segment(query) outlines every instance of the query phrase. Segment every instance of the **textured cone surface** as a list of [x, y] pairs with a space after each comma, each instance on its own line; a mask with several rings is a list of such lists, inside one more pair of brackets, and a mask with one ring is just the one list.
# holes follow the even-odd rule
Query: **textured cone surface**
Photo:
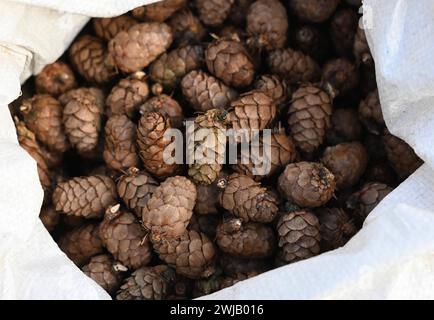
[[61, 97], [61, 99], [64, 103], [63, 120], [65, 131], [72, 146], [81, 154], [85, 154], [90, 152], [97, 148], [99, 140], [99, 136], [102, 126], [102, 115], [104, 103], [102, 92], [97, 89], [83, 89], [85, 88], [72, 91]]
[[69, 49], [69, 55], [71, 63], [81, 76], [88, 82], [98, 84], [103, 84], [108, 82], [115, 76], [116, 72], [112, 66], [108, 64], [108, 60], [107, 49], [104, 43], [101, 39], [88, 35], [84, 35], [76, 40]]
[[356, 65], [352, 64], [349, 60], [343, 58], [339, 58], [328, 62], [324, 65], [322, 73], [322, 82], [333, 91], [334, 96], [343, 95], [354, 89], [358, 86], [359, 82], [359, 72]]
[[242, 95], [236, 100], [231, 103], [231, 110], [228, 115], [228, 120], [231, 124], [234, 131], [238, 131], [242, 130], [249, 134], [255, 134], [259, 130], [265, 129], [271, 125], [277, 114], [277, 108], [273, 100], [266, 94], [260, 91], [252, 91]]
[[172, 129], [169, 118], [168, 120], [161, 113], [155, 112], [151, 112], [142, 116], [138, 126], [137, 137], [137, 141], [139, 149], [139, 155], [146, 170], [154, 176], [158, 178], [163, 178], [174, 174], [178, 170], [178, 166], [176, 163], [168, 165], [164, 159], [164, 152], [167, 146], [174, 142], [173, 139], [169, 140], [164, 137], [167, 131]]
[[191, 181], [184, 177], [180, 176], [177, 176], [168, 178], [155, 190], [153, 195], [147, 203], [146, 207], [142, 210], [142, 218], [143, 224], [147, 230], [151, 231], [155, 238], [161, 235], [161, 239], [167, 239], [176, 238], [184, 234], [191, 218], [197, 195], [196, 187]]
[[91, 257], [96, 255], [102, 252], [103, 248], [101, 240], [98, 234], [98, 224], [88, 224], [83, 226], [76, 228], [66, 233], [59, 239], [58, 244], [60, 248], [76, 265], [80, 266], [88, 262]]
[[310, 22], [319, 23], [323, 22], [333, 15], [339, 3], [339, 0], [291, 0], [289, 3], [290, 7], [295, 15], [302, 20]]
[[250, 272], [263, 273], [268, 269], [267, 265], [267, 261], [262, 259], [246, 259], [238, 258], [225, 254], [220, 256], [219, 257], [219, 263], [225, 275], [230, 276], [240, 273], [252, 273]]
[[310, 57], [298, 51], [288, 48], [286, 49], [279, 49], [270, 53], [268, 57], [268, 62], [271, 72], [278, 74], [287, 80], [291, 85], [303, 82], [315, 81], [319, 79], [320, 75], [320, 70], [318, 64]]
[[315, 213], [318, 218], [320, 223], [321, 247], [322, 252], [333, 250], [342, 247], [356, 232], [356, 228], [350, 220], [349, 216], [345, 212], [345, 211], [339, 208], [321, 208], [315, 211]]
[[361, 101], [358, 111], [359, 113], [359, 117], [361, 121], [367, 130], [373, 134], [378, 135], [382, 133], [385, 127], [385, 122], [383, 116], [379, 97], [378, 90], [375, 90], [367, 95], [365, 99]]
[[206, 34], [206, 31], [199, 19], [188, 9], [183, 9], [183, 10], [176, 12], [167, 23], [171, 27], [173, 34], [174, 40], [177, 44], [182, 45], [195, 43], [199, 43]]
[[360, 140], [362, 136], [363, 130], [362, 125], [359, 119], [359, 116], [357, 111], [353, 109], [342, 108], [334, 110], [331, 119], [331, 126], [327, 133], [327, 142], [332, 145], [335, 145], [340, 143]]
[[154, 249], [163, 261], [176, 270], [176, 273], [192, 279], [208, 278], [210, 276], [215, 272], [214, 264], [216, 255], [216, 251], [213, 244], [205, 234], [190, 230], [192, 231], [187, 231], [179, 238], [170, 240], [162, 239], [153, 242]]
[[288, 97], [289, 89], [286, 80], [281, 79], [278, 75], [261, 75], [255, 82], [254, 88], [258, 90], [262, 91], [275, 101], [275, 103], [279, 105], [287, 101]]
[[27, 128], [23, 122], [16, 122], [18, 140], [21, 147], [36, 161], [39, 179], [43, 188], [45, 192], [49, 192], [52, 187], [52, 179], [48, 164], [47, 163], [44, 156], [44, 150], [37, 141], [35, 135]]
[[164, 54], [151, 64], [149, 74], [152, 80], [161, 84], [167, 88], [171, 89], [175, 87], [187, 73], [193, 70], [198, 69], [204, 64], [204, 53], [202, 47], [198, 45], [188, 45], [183, 47], [179, 47], [173, 50], [168, 53]]
[[82, 267], [82, 272], [92, 279], [110, 294], [114, 294], [119, 287], [120, 287], [122, 279], [120, 272], [115, 270], [116, 266], [115, 262], [110, 255], [104, 254], [92, 257], [88, 264]]
[[245, 222], [252, 221], [264, 223], [270, 223], [274, 219], [278, 212], [279, 201], [277, 197], [274, 193], [269, 191], [251, 178], [247, 176], [236, 173], [230, 176], [227, 180], [227, 184], [220, 196], [220, 202], [221, 206], [236, 216], [240, 218]]
[[47, 230], [51, 232], [55, 229], [59, 222], [60, 218], [60, 217], [59, 213], [55, 211], [55, 209], [51, 206], [47, 206], [49, 207], [43, 207], [41, 210], [39, 217], [42, 222]]
[[116, 36], [119, 32], [128, 30], [133, 26], [139, 22], [132, 18], [127, 15], [122, 15], [117, 17], [111, 18], [97, 18], [93, 20], [93, 25], [96, 35], [104, 40], [109, 41]]
[[259, 49], [264, 48], [269, 51], [282, 48], [285, 46], [288, 28], [288, 18], [286, 10], [282, 3], [278, 0], [258, 0], [250, 6], [247, 16], [247, 32], [249, 35], [249, 43]]
[[103, 156], [105, 162], [109, 168], [120, 171], [125, 170], [131, 167], [138, 167], [140, 160], [137, 151], [136, 143], [137, 129], [136, 125], [125, 115], [116, 115], [111, 117], [110, 117], [105, 126], [105, 146]]
[[253, 177], [257, 180], [272, 176], [276, 173], [284, 169], [286, 165], [295, 161], [297, 154], [295, 146], [292, 139], [285, 134], [284, 129], [271, 134], [270, 143], [262, 137], [258, 145], [251, 145], [249, 151], [244, 156], [249, 160], [247, 164], [242, 163], [243, 152], [242, 150], [238, 164], [233, 166], [234, 171], [238, 172], [238, 173]]
[[417, 155], [411, 147], [404, 141], [397, 137], [393, 135], [386, 129], [383, 138], [384, 147], [389, 161], [391, 165], [394, 169], [401, 179], [405, 179], [416, 171], [423, 163], [423, 162]]
[[353, 48], [353, 53], [356, 58], [356, 60], [359, 64], [363, 64], [370, 68], [374, 67], [374, 63], [367, 40], [366, 35], [364, 29], [360, 28], [358, 28], [355, 36]]
[[320, 224], [318, 218], [312, 213], [308, 211], [297, 211], [284, 214], [280, 219], [277, 226], [277, 230], [279, 238], [278, 242], [279, 249], [278, 258], [283, 264], [287, 264], [298, 261], [310, 258], [320, 253], [320, 241], [321, 237], [320, 232]]
[[141, 78], [142, 74], [138, 73], [137, 75], [129, 78], [123, 79], [116, 85], [112, 89], [106, 101], [108, 115], [120, 115], [125, 114], [132, 119], [136, 118], [140, 106], [148, 99], [149, 93], [149, 87], [146, 81]]
[[288, 122], [291, 134], [297, 147], [306, 154], [310, 154], [316, 151], [318, 147], [322, 145], [325, 139], [328, 128], [330, 127], [332, 111], [332, 107], [330, 98], [328, 94], [318, 87], [309, 85], [300, 87], [293, 95], [291, 104], [288, 113], [289, 117]]
[[185, 76], [182, 81], [181, 84], [182, 91], [184, 96], [193, 108], [197, 111], [205, 112], [212, 109], [224, 109], [228, 107], [232, 101], [238, 97], [238, 93], [234, 90], [230, 88], [220, 81], [212, 76], [200, 70], [196, 71], [192, 71]]
[[174, 128], [180, 128], [184, 119], [184, 116], [182, 108], [178, 102], [170, 96], [163, 94], [152, 98], [148, 100], [145, 104], [140, 107], [140, 114], [144, 115], [149, 112], [159, 112], [166, 116], [170, 118], [171, 123]]
[[225, 161], [226, 149], [226, 137], [225, 133], [227, 112], [220, 109], [211, 109], [204, 114], [197, 117], [194, 122], [194, 125], [187, 128], [187, 133], [191, 134], [194, 138], [192, 148], [187, 149], [194, 157], [194, 163], [190, 165], [188, 173], [193, 180], [198, 183], [208, 185], [214, 182], [219, 175]]
[[23, 115], [26, 126], [36, 135], [36, 138], [51, 150], [59, 152], [64, 152], [70, 147], [67, 139], [65, 133], [62, 121], [62, 108], [59, 102], [54, 98], [48, 95], [35, 95], [32, 99], [24, 101], [23, 105], [19, 108]]
[[303, 162], [298, 162], [300, 163], [289, 164], [278, 180], [278, 188], [282, 195], [288, 200], [296, 204], [301, 207], [319, 207], [327, 203], [332, 197], [334, 193], [336, 185], [335, 179], [332, 173], [325, 167], [321, 164], [317, 163]]
[[109, 50], [110, 56], [116, 66], [123, 72], [130, 73], [139, 71], [146, 67], [168, 48], [172, 42], [172, 34], [169, 26], [163, 23], [141, 23], [143, 24], [138, 24], [126, 31], [122, 31], [115, 36], [109, 43]]
[[162, 265], [151, 267], [144, 267], [137, 270], [128, 278], [125, 281], [117, 293], [116, 300], [162, 300], [167, 298], [173, 285], [174, 273], [168, 266]]
[[70, 216], [82, 217], [87, 219], [102, 217], [104, 211], [108, 206], [116, 203], [117, 194], [116, 193], [116, 186], [113, 181], [113, 180], [106, 176], [96, 175], [97, 176], [77, 177], [65, 182], [59, 183], [55, 189], [53, 195], [53, 204], [56, 210]]
[[354, 210], [354, 212], [363, 222], [371, 212], [387, 195], [393, 191], [393, 188], [381, 183], [372, 182], [364, 185], [361, 190], [355, 193], [348, 199], [347, 203], [347, 207], [352, 210]]
[[117, 191], [119, 195], [127, 207], [131, 210], [141, 219], [141, 210], [145, 207], [158, 185], [156, 181], [146, 173], [136, 168], [132, 168], [119, 179], [117, 186]]
[[99, 234], [104, 245], [117, 261], [121, 262], [126, 267], [134, 269], [147, 265], [152, 260], [152, 249], [146, 232], [132, 213], [131, 213], [115, 207], [108, 208], [104, 219], [99, 228]]
[[194, 230], [194, 231], [205, 234], [209, 239], [215, 239], [217, 228], [221, 221], [221, 217], [218, 215], [211, 215], [209, 214], [205, 215], [193, 214], [189, 224], [188, 229], [190, 231]]
[[275, 235], [272, 229], [262, 224], [251, 222], [244, 224], [242, 224], [240, 219], [228, 219], [218, 226], [216, 240], [221, 251], [236, 257], [249, 259], [250, 258], [266, 258], [273, 255], [276, 244], [276, 240]]
[[135, 8], [132, 12], [133, 16], [138, 19], [144, 21], [150, 21], [163, 22], [171, 16], [177, 11], [181, 9], [186, 5], [187, 1], [185, 0], [164, 0], [159, 2], [146, 5], [141, 7]]
[[199, 13], [200, 19], [207, 25], [213, 27], [220, 26], [226, 20], [229, 15], [231, 8], [234, 3], [234, 0], [195, 0], [195, 4], [197, 9]]
[[74, 89], [77, 85], [76, 79], [74, 74], [70, 67], [66, 64], [59, 61], [48, 65], [36, 76], [35, 80], [36, 92], [39, 94], [48, 94], [56, 97], [68, 91], [69, 90]]
[[205, 58], [207, 66], [210, 72], [218, 78], [222, 80], [226, 85], [236, 87], [247, 87], [253, 82], [255, 70], [251, 57], [241, 42], [234, 40], [230, 40], [223, 38], [210, 43], [205, 53]]
[[343, 143], [326, 149], [320, 161], [332, 172], [335, 177], [336, 183], [337, 190], [343, 190], [351, 187], [358, 183], [365, 171], [368, 163], [368, 155], [366, 150], [362, 144], [358, 142], [353, 142], [349, 143]]
[[343, 9], [336, 12], [331, 21], [330, 26], [330, 33], [332, 41], [336, 50], [340, 56], [351, 56], [353, 49], [354, 40], [356, 32], [357, 32], [359, 19], [357, 13], [352, 9]]

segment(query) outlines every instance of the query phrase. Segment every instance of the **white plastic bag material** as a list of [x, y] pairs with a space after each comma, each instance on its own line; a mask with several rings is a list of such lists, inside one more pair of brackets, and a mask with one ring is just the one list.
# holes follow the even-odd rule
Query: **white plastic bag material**
[[[434, 101], [434, 65], [431, 61], [434, 50], [434, 22], [432, 18], [434, 3], [430, 0], [404, 0], [386, 1], [364, 0], [365, 12], [372, 14], [373, 27], [365, 30], [376, 62], [378, 84], [385, 119], [391, 132], [409, 142], [426, 163], [382, 202], [367, 219], [364, 227], [345, 247], [308, 260], [274, 270], [204, 298], [212, 299], [434, 299], [434, 273], [434, 189], [434, 151], [431, 140], [434, 135], [433, 116], [430, 112]], [[6, 105], [19, 96], [20, 84], [32, 74], [38, 73], [45, 64], [56, 61], [91, 16], [108, 16], [120, 14], [148, 1], [84, 0], [22, 0], [8, 1], [0, 0], [0, 182], [0, 291], [0, 299], [109, 299], [108, 295], [78, 269], [60, 250], [43, 227], [38, 217], [43, 195], [38, 180], [36, 164], [18, 145], [13, 122]]]

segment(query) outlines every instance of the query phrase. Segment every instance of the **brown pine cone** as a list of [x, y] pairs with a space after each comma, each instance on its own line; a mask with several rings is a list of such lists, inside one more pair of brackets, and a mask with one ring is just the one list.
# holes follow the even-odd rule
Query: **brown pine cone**
[[332, 60], [328, 61], [324, 66], [322, 72], [322, 81], [323, 85], [327, 90], [329, 94], [333, 97], [341, 96], [346, 94], [350, 91], [356, 88], [359, 84], [359, 72], [357, 67], [352, 63], [349, 60], [342, 58]]
[[175, 269], [176, 273], [191, 279], [209, 278], [215, 271], [215, 266], [216, 250], [213, 243], [208, 238], [205, 234], [191, 230], [185, 232], [183, 235], [175, 239], [162, 239], [158, 236], [156, 239], [152, 238], [153, 247], [159, 256], [160, 259]]
[[366, 184], [357, 192], [352, 195], [347, 201], [347, 208], [353, 211], [359, 218], [363, 222], [371, 212], [387, 195], [393, 191], [393, 188], [381, 183], [372, 182]]
[[300, 163], [289, 164], [278, 180], [278, 187], [282, 195], [288, 200], [301, 207], [319, 207], [325, 205], [333, 196], [336, 187], [335, 176], [325, 167], [321, 163], [299, 162]]
[[107, 113], [109, 116], [114, 115], [120, 115], [125, 114], [132, 119], [136, 118], [140, 106], [148, 99], [149, 93], [149, 87], [143, 72], [137, 72], [129, 77], [121, 80], [118, 84], [113, 87], [106, 101], [107, 109]]
[[363, 130], [362, 125], [359, 119], [358, 112], [353, 109], [341, 108], [339, 109], [335, 109], [331, 117], [331, 126], [327, 133], [327, 142], [331, 145], [335, 145], [340, 143], [360, 140]]
[[358, 27], [359, 18], [356, 12], [352, 9], [341, 9], [334, 14], [330, 23], [330, 33], [333, 44], [337, 52], [341, 56], [346, 56], [348, 57], [352, 55], [355, 35], [357, 31]]
[[[249, 150], [242, 150], [237, 164], [232, 167], [234, 171], [252, 177], [256, 180], [260, 180], [264, 178], [270, 177], [284, 169], [286, 165], [295, 161], [297, 154], [292, 138], [286, 135], [284, 129], [271, 133], [270, 141], [264, 140], [264, 136], [260, 137], [259, 145], [251, 144]], [[270, 154], [265, 150], [269, 150]], [[243, 162], [243, 157], [245, 158]]]
[[173, 286], [175, 279], [175, 273], [172, 269], [165, 265], [160, 265], [152, 267], [143, 267], [133, 272], [131, 276], [125, 280], [124, 284], [121, 287], [116, 296], [116, 300], [163, 300], [167, 298]]
[[116, 74], [115, 68], [109, 63], [107, 49], [104, 43], [101, 39], [88, 35], [84, 35], [77, 39], [72, 45], [69, 50], [69, 54], [70, 60], [73, 66], [78, 72], [87, 82], [100, 85], [109, 82]]
[[386, 163], [381, 162], [377, 163], [370, 164], [365, 173], [364, 178], [369, 182], [378, 182], [383, 183], [387, 185], [394, 186], [398, 182], [397, 176], [395, 172], [390, 165]]
[[39, 216], [39, 217], [43, 224], [47, 230], [47, 231], [52, 232], [56, 227], [59, 223], [60, 219], [60, 217], [59, 213], [55, 211], [55, 209], [51, 206], [46, 206], [41, 209]]
[[281, 79], [278, 75], [262, 75], [258, 78], [257, 78], [254, 84], [254, 89], [262, 91], [274, 100], [277, 105], [280, 105], [286, 102], [290, 93], [290, 89], [287, 84], [286, 80]]
[[110, 63], [126, 73], [130, 73], [140, 71], [147, 66], [170, 47], [173, 40], [171, 30], [167, 24], [154, 22], [150, 23], [144, 23], [138, 24], [126, 31], [119, 32], [109, 43], [109, 57]]
[[317, 61], [322, 62], [325, 58], [329, 56], [330, 52], [330, 45], [328, 37], [324, 30], [320, 29], [316, 26], [305, 24], [307, 25], [301, 25], [295, 29], [294, 34], [294, 40], [296, 48], [305, 54], [313, 58]]
[[298, 51], [288, 48], [286, 49], [281, 49], [271, 52], [268, 57], [268, 65], [271, 72], [279, 75], [283, 78], [287, 80], [290, 85], [296, 84], [300, 82], [318, 81], [320, 74], [320, 69], [317, 63], [310, 57]]
[[81, 154], [87, 154], [98, 148], [99, 136], [102, 126], [102, 116], [104, 104], [103, 93], [99, 89], [89, 88], [91, 89], [83, 88], [71, 91], [60, 97], [61, 101], [65, 106], [63, 112], [63, 120], [65, 131], [72, 146]]
[[291, 0], [289, 3], [290, 7], [295, 15], [301, 20], [316, 23], [320, 23], [326, 21], [335, 11], [340, 1], [341, 0]]
[[93, 19], [93, 25], [95, 33], [98, 37], [103, 39], [109, 41], [115, 37], [118, 33], [122, 31], [126, 31], [138, 23], [135, 19], [127, 15], [121, 15], [121, 16], [110, 18], [97, 18]]
[[60, 61], [58, 61], [44, 67], [44, 69], [36, 76], [35, 80], [36, 92], [39, 94], [48, 94], [54, 97], [56, 97], [68, 91], [77, 87], [77, 84], [75, 76], [72, 70], [67, 64]]
[[125, 266], [132, 269], [137, 269], [148, 264], [152, 258], [152, 250], [147, 233], [133, 214], [120, 208], [120, 204], [119, 205], [111, 206], [106, 210], [105, 216], [99, 227], [99, 234], [103, 244], [116, 260], [123, 264]]
[[51, 150], [59, 152], [64, 152], [68, 150], [70, 146], [64, 131], [62, 120], [62, 108], [58, 100], [48, 95], [35, 95], [32, 99], [24, 101], [20, 109], [27, 127], [35, 134], [36, 138]]
[[357, 184], [367, 168], [368, 161], [369, 159], [368, 154], [364, 146], [358, 142], [350, 142], [336, 145], [336, 146], [326, 148], [320, 161], [332, 172], [335, 177], [337, 189], [342, 190], [349, 188]]
[[[45, 193], [49, 196], [52, 186], [53, 182], [53, 178], [49, 167], [45, 159], [44, 153], [46, 153], [43, 147], [38, 143], [34, 134], [25, 126], [24, 122], [19, 121], [17, 117], [15, 120], [17, 131], [18, 141], [21, 147], [36, 161], [39, 178], [40, 181]], [[49, 199], [45, 199], [46, 201]]]
[[258, 0], [250, 6], [247, 16], [247, 32], [249, 35], [248, 44], [261, 50], [263, 48], [269, 51], [283, 48], [286, 44], [288, 28], [288, 18], [286, 10], [282, 3], [278, 0]]
[[275, 193], [268, 190], [259, 183], [247, 176], [234, 173], [226, 180], [222, 182], [224, 189], [221, 193], [219, 199], [220, 205], [237, 217], [241, 218], [245, 222], [254, 221], [264, 223], [269, 223], [273, 221], [278, 212], [279, 199]]
[[277, 231], [279, 238], [278, 242], [279, 250], [277, 256], [278, 264], [283, 265], [310, 258], [319, 254], [320, 252], [320, 242], [321, 238], [320, 231], [320, 224], [318, 219], [314, 214], [309, 211], [295, 211], [282, 215], [277, 225]]
[[361, 121], [367, 130], [372, 133], [377, 135], [381, 134], [385, 127], [385, 123], [382, 111], [379, 97], [378, 90], [375, 90], [367, 95], [367, 97], [363, 100], [360, 103], [358, 111], [359, 111], [359, 117]]
[[144, 5], [146, 6], [139, 7], [132, 10], [132, 15], [136, 18], [142, 21], [150, 21], [163, 22], [170, 17], [177, 11], [183, 8], [187, 4], [187, 0], [164, 0], [155, 3]]
[[193, 230], [199, 233], [203, 233], [210, 239], [215, 239], [216, 235], [217, 228], [221, 221], [221, 217], [218, 215], [211, 215], [209, 214], [205, 215], [193, 214], [188, 227], [188, 230]]
[[176, 163], [171, 164], [167, 163], [164, 152], [167, 147], [174, 142], [174, 138], [170, 140], [164, 138], [167, 131], [172, 130], [171, 121], [158, 112], [149, 112], [142, 116], [139, 122], [137, 133], [137, 142], [139, 150], [139, 155], [146, 170], [155, 177], [163, 179], [174, 174], [178, 171], [179, 167]]
[[337, 249], [345, 245], [348, 240], [354, 236], [357, 230], [347, 214], [343, 209], [337, 208], [320, 208], [315, 211], [315, 213], [318, 218], [320, 223], [321, 247], [321, 251], [324, 252]]
[[122, 279], [121, 271], [126, 271], [123, 266], [120, 265], [115, 262], [110, 255], [106, 254], [102, 254], [97, 256], [92, 257], [88, 264], [82, 267], [83, 273], [93, 280], [105, 290], [110, 294], [114, 294], [119, 287], [120, 287]]
[[183, 47], [179, 47], [161, 56], [150, 65], [149, 74], [152, 80], [161, 84], [170, 90], [171, 90], [177, 86], [183, 77], [188, 73], [193, 70], [201, 68], [204, 63], [204, 53], [202, 47], [198, 45], [188, 45]]
[[238, 97], [238, 93], [227, 86], [212, 76], [200, 70], [195, 70], [187, 74], [182, 80], [181, 85], [182, 91], [184, 96], [193, 108], [197, 111], [205, 112], [212, 109], [224, 109], [228, 107], [232, 101]]
[[393, 135], [386, 129], [383, 136], [383, 141], [388, 160], [393, 168], [401, 179], [405, 179], [415, 172], [423, 163], [423, 162], [417, 155], [411, 147], [404, 141], [397, 137]]
[[238, 88], [241, 87], [248, 87], [253, 81], [255, 72], [252, 58], [243, 45], [238, 39], [231, 40], [229, 39], [222, 38], [217, 40], [216, 40], [209, 45], [205, 52], [205, 60], [208, 68], [211, 73], [223, 81], [226, 85]]
[[249, 141], [251, 137], [260, 131], [269, 127], [276, 117], [277, 111], [276, 105], [270, 97], [261, 91], [254, 90], [242, 95], [236, 100], [231, 103], [231, 107], [228, 116], [228, 120], [231, 124], [233, 130], [237, 133], [245, 135], [250, 135], [248, 136], [243, 136]]
[[250, 273], [255, 272], [259, 274], [265, 272], [268, 268], [266, 260], [260, 259], [245, 259], [239, 258], [224, 254], [224, 255], [219, 256], [219, 264], [222, 269], [223, 273], [228, 276], [234, 275], [240, 273]]
[[59, 239], [58, 244], [60, 249], [78, 266], [83, 265], [88, 262], [90, 258], [94, 256], [103, 252], [103, 248], [101, 240], [98, 233], [98, 224], [87, 224], [76, 228], [66, 233]]
[[207, 185], [215, 182], [222, 169], [225, 162], [226, 150], [226, 134], [227, 112], [220, 109], [211, 109], [204, 114], [196, 117], [194, 124], [187, 127], [187, 134], [193, 137], [192, 146], [189, 145], [187, 151], [193, 157], [193, 163], [189, 165], [188, 175], [197, 183]]
[[209, 185], [203, 185], [201, 184], [196, 186], [197, 190], [197, 198], [195, 207], [194, 212], [199, 215], [213, 215], [219, 213], [219, 196], [221, 189], [218, 185], [219, 181], [228, 177], [228, 175], [225, 171], [221, 171], [219, 176], [217, 180], [213, 183]]
[[141, 214], [142, 208], [144, 208], [154, 192], [158, 185], [158, 183], [151, 177], [147, 173], [136, 168], [131, 168], [122, 176], [121, 176], [117, 184], [117, 191], [120, 197], [128, 208], [134, 212], [141, 220]]
[[353, 48], [353, 53], [356, 58], [356, 60], [358, 64], [362, 64], [370, 68], [374, 67], [375, 62], [374, 61], [369, 47], [364, 29], [363, 29], [359, 27], [355, 36]]
[[232, 218], [222, 222], [217, 229], [217, 236], [216, 238], [217, 244], [222, 251], [236, 257], [249, 259], [254, 258], [266, 258], [273, 255], [276, 244], [275, 234], [271, 228], [262, 224], [251, 222], [243, 224], [240, 218]]
[[105, 208], [116, 203], [117, 194], [116, 193], [116, 186], [112, 179], [106, 176], [96, 175], [97, 176], [77, 177], [65, 182], [59, 183], [55, 189], [53, 195], [53, 204], [55, 207], [56, 211], [61, 212], [69, 216], [75, 216], [89, 219], [102, 217], [104, 212]]
[[331, 122], [332, 108], [330, 96], [324, 91], [318, 87], [313, 85], [301, 86], [293, 95], [288, 114], [289, 115], [288, 122], [291, 134], [297, 147], [305, 154], [312, 154], [323, 144], [326, 134]]
[[146, 101], [145, 104], [140, 107], [140, 113], [143, 115], [150, 112], [158, 112], [165, 116], [167, 116], [170, 118], [171, 124], [174, 128], [179, 128], [182, 126], [184, 119], [184, 115], [183, 110], [179, 103], [176, 100], [169, 96], [164, 94], [161, 94]]
[[105, 146], [103, 156], [105, 162], [109, 168], [114, 170], [123, 171], [131, 167], [138, 167], [140, 160], [138, 154], [136, 145], [137, 131], [136, 125], [125, 115], [116, 115], [109, 118], [105, 127]]
[[199, 19], [188, 9], [184, 9], [175, 13], [170, 19], [167, 23], [171, 28], [173, 33], [174, 41], [177, 45], [182, 45], [198, 43], [205, 37], [206, 31]]
[[191, 218], [197, 197], [197, 191], [195, 185], [189, 180], [182, 176], [174, 176], [166, 179], [154, 192], [151, 198], [147, 203], [145, 208], [142, 211], [142, 219], [144, 227], [148, 230], [152, 232], [152, 238], [158, 240], [158, 237], [166, 240], [179, 237], [184, 234]]
[[234, 3], [234, 0], [195, 0], [195, 4], [199, 14], [200, 18], [203, 22], [205, 24], [212, 27], [216, 27], [222, 25], [224, 21], [228, 18], [231, 8]]

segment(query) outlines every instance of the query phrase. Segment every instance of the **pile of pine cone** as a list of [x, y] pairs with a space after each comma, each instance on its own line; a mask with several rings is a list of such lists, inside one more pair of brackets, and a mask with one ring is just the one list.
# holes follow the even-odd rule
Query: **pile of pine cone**
[[[186, 299], [211, 293], [274, 268], [296, 262], [342, 246], [358, 231], [373, 208], [402, 181], [423, 163], [407, 144], [387, 131], [382, 114], [375, 79], [374, 63], [363, 30], [358, 26], [360, 1], [320, 0], [167, 0], [136, 9], [116, 18], [94, 19], [76, 39], [64, 57], [47, 67], [25, 86], [24, 97], [11, 106], [20, 143], [36, 161], [45, 196], [40, 218], [66, 255], [90, 277], [117, 299]], [[263, 174], [254, 170], [255, 158], [246, 164], [224, 165], [220, 163], [167, 164], [163, 160], [164, 150], [172, 142], [163, 138], [170, 128], [183, 128], [187, 119], [193, 119], [197, 129], [206, 128], [216, 135], [221, 129], [272, 130], [271, 145], [260, 144], [258, 149], [271, 148], [271, 171]], [[217, 138], [215, 145], [207, 145], [203, 155], [214, 154], [219, 161], [225, 158], [226, 144]]]

